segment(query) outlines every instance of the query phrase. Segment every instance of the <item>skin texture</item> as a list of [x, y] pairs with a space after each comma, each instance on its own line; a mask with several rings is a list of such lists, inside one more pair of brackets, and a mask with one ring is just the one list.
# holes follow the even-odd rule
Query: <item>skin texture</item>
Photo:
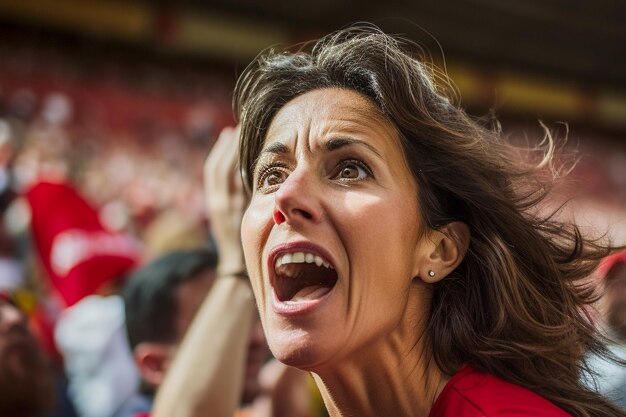
[[[358, 93], [342, 89], [318, 89], [304, 94], [287, 103], [274, 117], [254, 171], [253, 194], [242, 223], [242, 237], [246, 261], [262, 322], [273, 354], [283, 363], [314, 372], [328, 409], [334, 415], [426, 415], [447, 379], [428, 358], [427, 344], [423, 337], [430, 304], [430, 284], [442, 278], [457, 266], [465, 252], [442, 233], [424, 229], [419, 213], [416, 183], [407, 166], [395, 128], [382, 117], [373, 104]], [[280, 315], [273, 310], [272, 266], [267, 265], [270, 251], [278, 245], [293, 242], [309, 242], [324, 248], [339, 276], [335, 287], [321, 304], [306, 314], [295, 316]], [[435, 271], [435, 278], [428, 275], [429, 269]]]

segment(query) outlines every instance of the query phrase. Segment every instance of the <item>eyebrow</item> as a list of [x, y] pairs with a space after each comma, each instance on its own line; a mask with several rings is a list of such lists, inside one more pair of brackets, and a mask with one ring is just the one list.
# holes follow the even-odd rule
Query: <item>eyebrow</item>
[[266, 153], [281, 154], [285, 154], [289, 152], [289, 148], [284, 144], [279, 142], [276, 142], [269, 145], [261, 151], [261, 155]]
[[330, 152], [334, 151], [343, 147], [351, 145], [361, 145], [365, 147], [375, 154], [379, 157], [383, 157], [381, 155], [373, 146], [366, 142], [357, 139], [351, 138], [335, 138], [328, 140], [325, 144], [326, 149]]
[[[379, 157], [382, 157], [378, 150], [368, 143], [358, 139], [343, 137], [345, 138], [336, 138], [328, 140], [324, 145], [327, 151], [331, 152], [350, 145], [360, 145], [365, 147]], [[276, 142], [269, 145], [261, 151], [261, 155], [269, 153], [272, 154], [285, 154], [289, 152], [289, 149], [284, 143]]]

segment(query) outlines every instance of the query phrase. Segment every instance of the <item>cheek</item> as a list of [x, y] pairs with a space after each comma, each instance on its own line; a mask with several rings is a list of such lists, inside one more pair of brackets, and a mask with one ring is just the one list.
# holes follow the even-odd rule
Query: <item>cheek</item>
[[417, 203], [402, 195], [393, 198], [388, 196], [377, 198], [346, 200], [346, 212], [352, 219], [344, 229], [347, 253], [351, 267], [350, 290], [361, 294], [354, 298], [360, 300], [357, 309], [362, 320], [367, 311], [375, 311], [378, 318], [370, 317], [379, 324], [383, 316], [391, 321], [395, 321], [406, 303], [415, 268], [415, 256], [418, 243], [419, 223], [419, 215], [417, 209]]
[[353, 227], [346, 228], [346, 232], [351, 236], [349, 240], [360, 247], [359, 252], [366, 252], [365, 258], [361, 262], [385, 265], [394, 264], [401, 266], [412, 259], [418, 242], [419, 224], [419, 216], [416, 201], [401, 195], [395, 197], [387, 195], [385, 196], [369, 196], [365, 198], [354, 198], [346, 200], [347, 215], [353, 219], [350, 223]]
[[241, 234], [246, 266], [248, 271], [255, 296], [258, 302], [263, 301], [262, 286], [264, 269], [262, 252], [270, 232], [273, 224], [272, 215], [273, 204], [271, 202], [253, 198], [242, 219]]
[[252, 205], [243, 214], [241, 226], [241, 236], [245, 259], [249, 269], [250, 269], [252, 259], [255, 252], [254, 248], [258, 246], [257, 239], [258, 221], [255, 217]]
[[253, 198], [242, 219], [241, 231], [242, 237], [242, 242], [246, 256], [251, 255], [250, 259], [245, 259], [249, 262], [257, 263], [261, 255], [261, 251], [266, 240], [269, 232], [272, 226], [272, 211], [273, 205], [269, 203], [268, 199], [261, 199]]

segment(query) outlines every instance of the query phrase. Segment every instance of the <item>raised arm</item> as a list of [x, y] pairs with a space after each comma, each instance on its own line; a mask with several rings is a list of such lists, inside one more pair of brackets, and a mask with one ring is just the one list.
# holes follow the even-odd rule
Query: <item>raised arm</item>
[[219, 254], [218, 277], [189, 329], [157, 394], [152, 413], [152, 417], [197, 417], [201, 416], [220, 417], [232, 417], [239, 403], [243, 378], [248, 338], [255, 308], [252, 293], [246, 277], [239, 230], [242, 216], [246, 201], [237, 167], [237, 149], [239, 129], [226, 128], [220, 135], [205, 164], [205, 187], [208, 213]]

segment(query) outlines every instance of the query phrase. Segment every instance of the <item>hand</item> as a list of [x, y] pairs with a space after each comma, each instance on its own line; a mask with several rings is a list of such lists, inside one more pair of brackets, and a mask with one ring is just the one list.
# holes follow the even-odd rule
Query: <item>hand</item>
[[243, 213], [248, 203], [240, 176], [238, 160], [238, 151], [240, 127], [224, 127], [207, 158], [204, 169], [205, 196], [208, 216], [219, 255], [219, 261], [217, 271], [218, 275], [229, 275], [245, 271], [245, 266], [241, 244], [240, 229]]

